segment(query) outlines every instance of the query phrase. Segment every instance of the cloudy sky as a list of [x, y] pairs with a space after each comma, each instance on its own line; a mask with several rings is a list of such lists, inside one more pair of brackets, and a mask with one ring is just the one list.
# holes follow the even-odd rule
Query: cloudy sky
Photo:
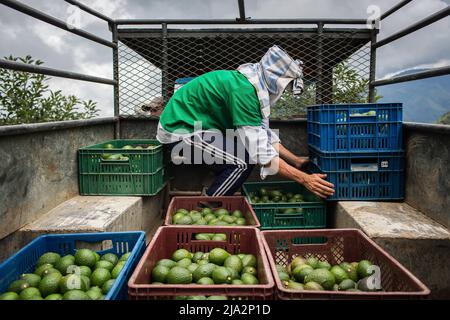
[[[47, 67], [58, 68], [71, 71], [110, 78], [112, 77], [112, 53], [110, 49], [66, 32], [0, 5], [0, 56], [22, 56], [29, 54], [44, 61]], [[386, 77], [407, 69], [450, 65], [450, 42], [448, 38], [450, 31], [450, 19], [446, 18], [437, 23], [417, 32], [379, 50], [377, 65], [377, 78]], [[82, 0], [80, 1], [113, 18], [233, 18], [238, 17], [237, 0]], [[254, 18], [368, 18], [367, 9], [370, 5], [378, 5], [382, 12], [396, 4], [400, 0], [246, 0], [247, 16]], [[450, 0], [415, 0], [400, 11], [382, 22], [380, 39], [417, 21], [449, 5]], [[57, 78], [52, 80], [51, 86], [86, 99], [97, 100], [102, 110], [102, 115], [112, 115], [113, 99], [111, 87]], [[61, 0], [20, 0], [24, 3], [64, 20], [69, 16], [68, 9], [69, 5]], [[81, 25], [83, 29], [109, 40], [111, 36], [106, 23], [84, 13], [81, 17]]]

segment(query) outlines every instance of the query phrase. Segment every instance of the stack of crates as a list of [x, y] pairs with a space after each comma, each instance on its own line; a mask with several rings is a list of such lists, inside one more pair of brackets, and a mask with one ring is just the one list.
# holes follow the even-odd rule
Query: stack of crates
[[327, 180], [335, 185], [335, 194], [328, 200], [399, 200], [404, 198], [404, 157], [402, 133], [402, 103], [378, 103], [376, 104], [346, 104], [318, 105], [308, 107], [308, 138], [310, 157], [313, 163], [314, 172], [319, 172], [327, 174]]

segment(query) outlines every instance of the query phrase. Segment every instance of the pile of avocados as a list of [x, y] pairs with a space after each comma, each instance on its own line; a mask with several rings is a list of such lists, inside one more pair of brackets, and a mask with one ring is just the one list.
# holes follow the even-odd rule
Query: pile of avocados
[[112, 253], [108, 253], [101, 256], [94, 251], [87, 249], [78, 249], [74, 255], [66, 255], [62, 257], [57, 253], [53, 252], [48, 252], [40, 256], [34, 268], [34, 273], [23, 274], [15, 281], [10, 284], [7, 292], [0, 295], [0, 300], [103, 300], [114, 285], [116, 280], [122, 271], [131, 253], [127, 253], [119, 257]]
[[250, 192], [248, 195], [250, 199], [251, 203], [257, 204], [270, 203], [300, 203], [305, 202], [305, 198], [303, 194], [288, 192], [284, 192], [281, 190], [268, 190], [265, 188], [261, 188], [256, 192]]
[[[110, 144], [105, 144], [102, 149], [109, 150], [116, 149], [129, 150], [127, 151], [134, 150], [153, 150], [157, 148], [158, 148], [158, 146], [150, 145], [138, 145], [134, 146], [130, 145], [127, 145], [121, 148], [116, 148], [114, 145]], [[128, 161], [129, 157], [122, 154], [103, 153], [101, 157], [103, 161]]]
[[185, 249], [179, 249], [174, 252], [169, 259], [167, 258], [157, 261], [151, 273], [150, 283], [154, 285], [180, 284], [217, 285], [255, 285], [259, 284], [257, 265], [257, 260], [255, 256], [251, 254], [239, 254], [233, 255], [221, 248], [215, 248], [207, 252], [197, 252], [193, 253]]
[[306, 259], [301, 256], [297, 256], [285, 267], [281, 265], [276, 266], [278, 275], [285, 289], [300, 291], [306, 290], [311, 291], [329, 291], [370, 292], [383, 290], [372, 288], [370, 276], [372, 275], [371, 262], [367, 260], [362, 260], [358, 262], [344, 262], [338, 265], [331, 266], [327, 261], [321, 261], [314, 257], [310, 257]]
[[223, 208], [219, 208], [214, 210], [210, 208], [204, 208], [200, 210], [193, 210], [189, 211], [185, 209], [181, 208], [176, 210], [172, 217], [172, 224], [179, 225], [189, 225], [212, 226], [244, 226], [248, 224], [243, 214], [240, 210], [235, 210], [231, 212]]

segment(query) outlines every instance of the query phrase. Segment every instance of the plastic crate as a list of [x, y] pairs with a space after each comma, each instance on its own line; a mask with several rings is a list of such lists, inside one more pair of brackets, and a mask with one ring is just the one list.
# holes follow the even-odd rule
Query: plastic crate
[[[95, 145], [79, 149], [78, 155], [79, 159], [79, 186], [81, 195], [112, 195], [135, 196], [149, 196], [157, 194], [164, 186], [165, 183], [163, 161], [163, 151], [162, 146], [157, 140], [112, 140]], [[118, 161], [104, 160], [101, 156], [105, 154], [123, 154], [129, 159], [125, 161]], [[127, 145], [138, 146], [155, 146], [155, 149], [127, 150], [121, 148]], [[112, 149], [104, 149], [105, 144], [111, 144], [115, 147]]]
[[[266, 231], [262, 232], [263, 241], [276, 285], [276, 297], [281, 300], [302, 299], [414, 299], [427, 297], [430, 292], [426, 286], [384, 250], [359, 230], [353, 229], [335, 229], [333, 230], [302, 230], [280, 231]], [[380, 267], [381, 273], [381, 286], [386, 291], [367, 292], [323, 291], [297, 291], [285, 289], [277, 275], [276, 264], [286, 266], [292, 259], [299, 255], [306, 258], [314, 257], [322, 261], [326, 260], [333, 265], [348, 262], [359, 261], [365, 259]], [[303, 245], [295, 244], [293, 240], [300, 238], [322, 237], [326, 238], [326, 243], [322, 244]]]
[[335, 185], [335, 194], [326, 200], [400, 200], [404, 198], [404, 151], [394, 152], [360, 153], [326, 153], [318, 151], [314, 148], [310, 148], [310, 158], [314, 165], [312, 171], [327, 174], [327, 180]]
[[[196, 210], [200, 210], [206, 205], [214, 210], [214, 208], [224, 208], [231, 212], [235, 210], [240, 210], [243, 214], [247, 222], [247, 226], [239, 226], [242, 227], [251, 227], [258, 228], [261, 226], [257, 217], [253, 209], [245, 197], [174, 197], [170, 202], [166, 216], [164, 225], [168, 226], [172, 224], [172, 218], [177, 209]], [[210, 226], [196, 226], [197, 227], [212, 227]]]
[[394, 151], [403, 149], [402, 130], [402, 104], [398, 103], [385, 104], [343, 104], [321, 105], [311, 106], [307, 108], [308, 118], [308, 143], [318, 149], [325, 152], [338, 152], [342, 151], [346, 152], [353, 151], [359, 152], [384, 150], [385, 151]]
[[[273, 182], [261, 182], [245, 183], [243, 186], [243, 194], [247, 197], [253, 208], [261, 224], [261, 230], [286, 229], [305, 229], [322, 228], [326, 227], [326, 203], [311, 193], [303, 186], [297, 183], [290, 181], [275, 181]], [[291, 203], [286, 202], [270, 203], [252, 203], [250, 197], [250, 193], [255, 193], [262, 188], [269, 190], [279, 190], [285, 193], [290, 192], [296, 194], [303, 194], [305, 202]], [[281, 212], [286, 209], [292, 209], [302, 208], [302, 213], [287, 214]]]
[[5, 292], [10, 284], [12, 282], [18, 279], [21, 274], [33, 272], [36, 263], [40, 256], [47, 252], [55, 252], [61, 255], [74, 254], [76, 249], [85, 248], [94, 248], [91, 246], [98, 245], [100, 249], [97, 253], [101, 255], [108, 253], [113, 253], [120, 256], [126, 253], [132, 252], [114, 285], [105, 297], [105, 300], [127, 300], [127, 282], [142, 255], [145, 249], [145, 232], [119, 232], [117, 233], [100, 233], [78, 234], [66, 234], [44, 235], [37, 238], [30, 243], [0, 265], [0, 292]]
[[[187, 227], [168, 226], [159, 228], [130, 279], [128, 284], [130, 300], [148, 300], [173, 299], [177, 296], [216, 295], [226, 296], [231, 299], [238, 298], [257, 300], [273, 299], [274, 284], [270, 269], [261, 239], [260, 230], [253, 228], [223, 227], [225, 228], [213, 227], [204, 228], [194, 227]], [[179, 285], [154, 285], [150, 284], [151, 272], [157, 261], [164, 258], [169, 258], [174, 251], [181, 248], [187, 249], [192, 252], [198, 251], [207, 252], [215, 248], [222, 248], [233, 254], [245, 253], [255, 255], [257, 259], [257, 266], [260, 285], [201, 285], [197, 284]], [[227, 235], [227, 241], [200, 241], [194, 239], [194, 234], [199, 233], [223, 233]]]

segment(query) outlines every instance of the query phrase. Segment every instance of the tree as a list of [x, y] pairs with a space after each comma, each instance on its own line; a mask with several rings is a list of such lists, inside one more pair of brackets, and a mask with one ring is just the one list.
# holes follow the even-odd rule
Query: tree
[[450, 125], [450, 112], [448, 112], [446, 113], [440, 117], [440, 118], [437, 122], [437, 124]]
[[[369, 80], [360, 76], [358, 72], [354, 69], [346, 62], [342, 62], [335, 67], [333, 71], [333, 78], [332, 95], [333, 103], [368, 103], [368, 90]], [[296, 97], [290, 93], [285, 92], [272, 110], [272, 118], [283, 119], [298, 116], [304, 116], [306, 113], [306, 108], [307, 106], [316, 104], [316, 82], [305, 82], [304, 93], [300, 96]], [[377, 101], [382, 97], [377, 95], [374, 100]]]
[[[82, 101], [73, 95], [64, 95], [60, 90], [56, 91], [50, 90], [47, 84], [50, 78], [44, 75], [0, 69], [0, 125], [8, 125], [56, 121], [85, 119], [89, 119], [98, 115], [97, 103], [90, 100], [86, 101]], [[13, 61], [19, 61], [23, 63], [39, 66], [44, 63], [39, 60], [34, 60], [30, 55], [24, 58], [11, 56], [4, 58]]]

